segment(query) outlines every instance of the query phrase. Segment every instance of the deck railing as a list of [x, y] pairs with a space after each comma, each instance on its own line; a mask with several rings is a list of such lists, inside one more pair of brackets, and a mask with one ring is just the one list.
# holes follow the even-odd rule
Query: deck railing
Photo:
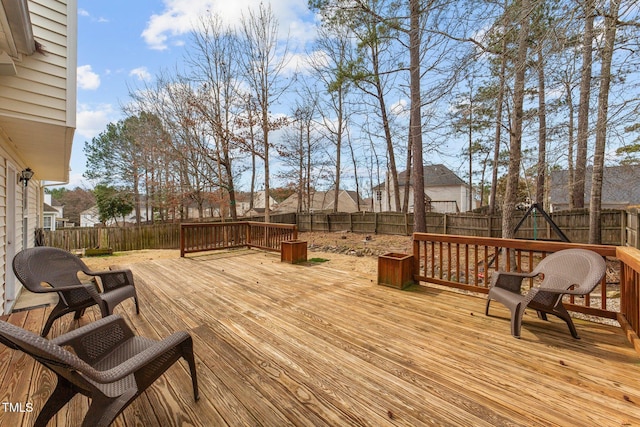
[[255, 222], [233, 222], [229, 223], [187, 223], [181, 224], [180, 243], [181, 257], [188, 253], [245, 247], [253, 247], [267, 250], [280, 251], [281, 241], [297, 240], [297, 226], [289, 224], [279, 224]]
[[626, 247], [617, 247], [617, 256], [621, 262], [620, 279], [620, 312], [618, 318], [619, 322], [639, 354], [640, 352], [640, 339], [637, 338], [640, 333], [640, 252], [638, 249]]
[[[616, 246], [578, 244], [542, 241], [533, 241], [513, 239], [486, 238], [420, 233], [413, 233], [414, 279], [482, 293], [487, 293], [492, 271], [500, 270], [532, 271], [541, 259], [548, 254], [559, 250], [571, 248], [583, 248], [590, 249], [607, 258], [609, 269], [616, 270], [620, 262], [616, 257]], [[608, 283], [606, 274], [601, 283], [591, 294], [583, 297], [569, 296], [565, 302], [566, 309], [590, 315], [614, 319], [618, 318], [618, 310], [611, 307], [608, 294], [609, 288], [617, 287], [619, 283]], [[533, 279], [529, 279], [529, 287], [534, 283]]]

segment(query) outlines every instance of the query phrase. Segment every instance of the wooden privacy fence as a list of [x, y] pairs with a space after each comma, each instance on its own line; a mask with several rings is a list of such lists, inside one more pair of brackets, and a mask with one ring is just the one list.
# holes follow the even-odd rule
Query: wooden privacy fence
[[123, 251], [149, 249], [178, 249], [180, 244], [180, 231], [179, 224], [162, 224], [146, 225], [138, 227], [98, 227], [64, 228], [53, 231], [44, 231], [44, 245], [60, 248], [69, 251], [88, 248], [110, 248], [116, 251]]
[[180, 245], [181, 257], [188, 253], [243, 247], [253, 247], [267, 250], [280, 251], [282, 241], [297, 240], [297, 229], [296, 225], [253, 222], [245, 222], [221, 223], [190, 223], [182, 224], [180, 228]]
[[[68, 250], [101, 247], [109, 247], [116, 251], [147, 249], [178, 249], [180, 245], [180, 225], [175, 223], [126, 227], [75, 228], [44, 232], [44, 244]], [[413, 231], [413, 214], [360, 212], [362, 213], [338, 213], [290, 214], [272, 215], [270, 221], [287, 224], [297, 224], [299, 231], [314, 231], [329, 232], [348, 231], [359, 233], [402, 235], [410, 235]], [[501, 217], [473, 214], [448, 214], [428, 213], [426, 217], [427, 223], [427, 231], [431, 233], [465, 235], [479, 237], [501, 237]], [[638, 211], [629, 211], [603, 211], [602, 220], [602, 244], [633, 246], [640, 248], [640, 240], [638, 236]], [[575, 243], [588, 243], [588, 211], [582, 210], [557, 212], [551, 215], [562, 231]], [[527, 218], [516, 237], [523, 239], [553, 240], [557, 238], [540, 215]]]
[[[411, 235], [413, 231], [413, 214], [385, 212], [384, 213], [361, 212], [357, 213], [318, 213], [297, 215], [297, 224], [300, 231], [314, 231], [331, 232], [346, 231], [377, 234]], [[427, 232], [431, 233], [501, 238], [501, 217], [469, 213], [452, 214], [426, 213]], [[550, 215], [553, 220], [567, 236], [571, 242], [584, 243], [588, 242], [589, 224], [589, 212], [586, 210], [557, 212]], [[624, 245], [627, 237], [631, 232], [626, 227], [626, 212], [618, 210], [607, 210], [602, 213], [601, 219], [603, 244]], [[526, 219], [517, 234], [516, 238], [539, 240], [560, 240], [542, 216], [534, 213]], [[516, 221], [520, 220], [525, 213], [518, 211]]]

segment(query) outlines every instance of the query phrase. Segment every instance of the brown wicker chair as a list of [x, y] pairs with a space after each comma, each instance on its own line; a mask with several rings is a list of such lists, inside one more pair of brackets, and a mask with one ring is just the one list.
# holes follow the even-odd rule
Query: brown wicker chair
[[[187, 361], [190, 369], [195, 400], [199, 399], [196, 369], [191, 335], [184, 331], [177, 332], [160, 341], [136, 336], [119, 315], [111, 315], [50, 340], [0, 320], [0, 342], [11, 348], [23, 351], [57, 374], [57, 386], [44, 405], [35, 422], [36, 427], [44, 427], [53, 416], [78, 393], [88, 396], [92, 400], [81, 426], [108, 426], [137, 397], [181, 357]], [[66, 350], [63, 346], [69, 346], [73, 351]]]
[[[99, 272], [92, 271], [76, 256], [64, 250], [50, 247], [36, 247], [23, 250], [14, 257], [13, 268], [16, 276], [29, 291], [37, 293], [52, 292], [57, 292], [59, 297], [58, 303], [51, 312], [46, 322], [41, 335], [46, 337], [49, 332], [54, 320], [70, 312], [75, 312], [75, 319], [81, 318], [86, 308], [97, 304], [100, 308], [102, 317], [112, 314], [115, 306], [128, 298], [134, 298], [137, 313], [139, 314], [139, 304], [131, 270], [114, 270]], [[95, 282], [84, 285], [78, 277], [79, 272], [99, 279], [103, 288], [101, 293]], [[50, 285], [43, 287], [43, 283]]]
[[[583, 295], [591, 293], [601, 280], [605, 273], [606, 264], [602, 256], [592, 251], [581, 249], [568, 249], [556, 252], [543, 259], [531, 273], [523, 273], [498, 271], [492, 275], [486, 306], [485, 314], [489, 316], [489, 307], [491, 300], [499, 301], [511, 310], [511, 332], [514, 337], [519, 338], [524, 311], [528, 307], [536, 310], [539, 318], [547, 320], [546, 314], [553, 314], [566, 322], [573, 337], [579, 339], [578, 334], [570, 316], [561, 301], [564, 294]], [[523, 294], [521, 288], [523, 279], [535, 277], [541, 275], [543, 279], [539, 286], [533, 287]]]

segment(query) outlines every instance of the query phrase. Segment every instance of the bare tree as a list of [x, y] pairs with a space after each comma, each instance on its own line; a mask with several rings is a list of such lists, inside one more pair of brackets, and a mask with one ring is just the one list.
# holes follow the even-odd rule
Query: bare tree
[[607, 135], [607, 126], [609, 106], [609, 95], [612, 76], [611, 71], [614, 51], [620, 4], [621, 0], [610, 0], [608, 9], [605, 15], [604, 33], [604, 44], [600, 52], [601, 60], [601, 66], [600, 85], [598, 99], [598, 113], [596, 127], [596, 134], [590, 203], [589, 228], [589, 243], [601, 244], [601, 224], [602, 190], [605, 150]]
[[592, 73], [594, 29], [595, 11], [595, 0], [584, 0], [584, 14], [585, 20], [584, 33], [582, 43], [582, 63], [580, 89], [580, 95], [578, 111], [578, 119], [576, 156], [573, 185], [572, 189], [574, 206], [576, 208], [584, 208], [585, 179], [587, 158], [587, 151], [589, 128], [589, 110], [590, 102]]
[[213, 146], [207, 152], [217, 166], [219, 180], [218, 180], [221, 204], [225, 199], [224, 190], [228, 195], [231, 220], [237, 220], [234, 161], [234, 151], [238, 151], [235, 120], [243, 106], [239, 96], [238, 63], [236, 59], [238, 54], [237, 37], [230, 28], [225, 25], [218, 15], [211, 15], [201, 20], [198, 26], [192, 33], [193, 46], [188, 51], [187, 61], [192, 71], [191, 79], [199, 84], [197, 96], [192, 99], [192, 104], [207, 123]]
[[513, 113], [510, 138], [509, 162], [506, 189], [502, 212], [502, 238], [511, 238], [515, 237], [515, 215], [517, 199], [517, 193], [520, 174], [523, 126], [525, 87], [525, 78], [527, 66], [531, 5], [530, 0], [523, 0], [520, 5], [517, 24], [519, 28], [517, 39], [517, 51], [514, 63], [515, 71], [513, 103]]
[[343, 139], [345, 138], [347, 125], [347, 96], [351, 83], [349, 68], [352, 55], [352, 42], [349, 36], [347, 27], [333, 26], [323, 26], [319, 31], [319, 35], [316, 41], [316, 48], [325, 53], [321, 59], [311, 59], [311, 64], [315, 75], [321, 83], [327, 96], [320, 99], [321, 106], [319, 110], [322, 128], [327, 138], [335, 148], [334, 169], [334, 212], [338, 211], [338, 200], [341, 179]]
[[276, 146], [282, 162], [286, 165], [286, 169], [282, 171], [282, 177], [287, 179], [294, 187], [298, 197], [297, 204], [297, 212], [308, 212], [310, 207], [309, 199], [311, 191], [311, 171], [316, 165], [315, 158], [320, 139], [316, 129], [317, 98], [312, 94], [306, 93], [301, 95], [294, 108], [290, 125], [285, 131], [282, 144]]
[[242, 45], [238, 59], [242, 62], [243, 74], [259, 109], [263, 148], [262, 155], [264, 162], [265, 183], [264, 187], [265, 195], [265, 221], [269, 223], [270, 217], [269, 195], [270, 185], [270, 155], [269, 151], [271, 144], [269, 137], [271, 131], [281, 127], [287, 122], [282, 120], [275, 120], [271, 117], [270, 110], [287, 88], [283, 79], [287, 61], [287, 48], [280, 45], [278, 37], [278, 23], [270, 7], [260, 3], [256, 11], [249, 10], [241, 19]]

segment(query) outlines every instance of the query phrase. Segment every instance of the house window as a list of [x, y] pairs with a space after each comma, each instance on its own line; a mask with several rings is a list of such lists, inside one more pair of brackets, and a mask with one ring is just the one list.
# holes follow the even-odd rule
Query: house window
[[378, 190], [377, 192], [376, 190], [376, 199], [378, 202], [382, 201], [382, 191]]
[[44, 216], [43, 221], [43, 228], [46, 230], [50, 231], [52, 227], [52, 218], [49, 216]]

